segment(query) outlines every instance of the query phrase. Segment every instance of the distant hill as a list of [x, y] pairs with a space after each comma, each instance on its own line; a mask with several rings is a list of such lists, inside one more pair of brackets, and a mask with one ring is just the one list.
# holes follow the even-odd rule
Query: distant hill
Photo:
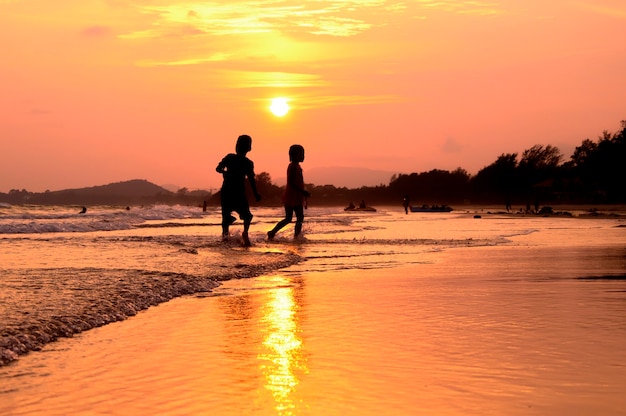
[[144, 180], [136, 179], [127, 181], [92, 187], [54, 191], [47, 191], [43, 193], [18, 192], [6, 194], [0, 194], [0, 199], [4, 202], [15, 204], [21, 204], [25, 203], [51, 205], [93, 205], [97, 204], [112, 205], [125, 205], [155, 203], [169, 203], [174, 202], [178, 195], [162, 187]]
[[177, 192], [181, 187], [177, 185], [173, 184], [162, 184], [164, 185], [160, 185], [167, 190], [171, 191], [172, 192]]
[[154, 184], [146, 180], [135, 179], [127, 181], [98, 186], [76, 189], [72, 189], [50, 192], [50, 194], [70, 194], [86, 196], [90, 196], [94, 195], [114, 197], [143, 197], [154, 196], [160, 194], [171, 194], [172, 192], [160, 186]]
[[[356, 189], [365, 186], [369, 186], [388, 185], [394, 172], [376, 170], [365, 168], [337, 166], [307, 168], [304, 165], [304, 175], [306, 184], [313, 184], [318, 186], [329, 185], [331, 184], [336, 187], [343, 187], [351, 189]], [[280, 177], [275, 180], [276, 184], [283, 185], [286, 183], [286, 177]]]

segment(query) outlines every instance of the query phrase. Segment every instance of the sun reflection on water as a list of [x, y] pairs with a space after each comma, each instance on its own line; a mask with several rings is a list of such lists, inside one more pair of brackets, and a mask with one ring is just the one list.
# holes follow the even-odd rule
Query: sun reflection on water
[[[264, 305], [263, 314], [265, 333], [263, 344], [266, 349], [257, 356], [261, 362], [260, 368], [265, 378], [265, 388], [270, 391], [276, 402], [276, 411], [282, 415], [289, 415], [294, 414], [298, 403], [294, 403], [293, 394], [300, 381], [299, 376], [307, 371], [305, 360], [302, 351], [302, 341], [299, 336], [299, 325], [297, 316], [298, 306], [296, 299], [294, 287], [279, 287], [271, 292], [269, 303]], [[278, 276], [275, 278], [289, 282], [284, 277]]]

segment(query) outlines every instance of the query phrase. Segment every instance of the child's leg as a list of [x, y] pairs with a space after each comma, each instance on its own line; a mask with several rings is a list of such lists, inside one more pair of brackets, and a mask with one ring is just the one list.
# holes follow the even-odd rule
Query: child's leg
[[251, 246], [251, 243], [249, 239], [248, 233], [251, 223], [253, 216], [249, 210], [249, 207], [248, 209], [240, 213], [240, 217], [242, 218], [244, 222], [243, 227], [242, 238], [245, 246]]
[[294, 208], [296, 216], [296, 222], [295, 226], [294, 237], [299, 237], [297, 236], [301, 233], [304, 217], [304, 211], [303, 206], [294, 207]]
[[278, 222], [272, 230], [268, 232], [268, 238], [272, 239], [278, 231], [288, 224], [291, 223], [293, 217], [293, 213], [294, 211], [293, 207], [285, 205], [285, 218]]
[[229, 233], [229, 226], [231, 223], [231, 217], [232, 217], [230, 213], [232, 211], [226, 205], [222, 205], [222, 236], [224, 237], [228, 237]]
[[245, 221], [244, 222], [244, 228], [242, 233], [242, 237], [244, 245], [247, 246], [251, 246], [251, 243], [249, 239], [248, 232], [250, 226], [251, 220], [247, 220]]

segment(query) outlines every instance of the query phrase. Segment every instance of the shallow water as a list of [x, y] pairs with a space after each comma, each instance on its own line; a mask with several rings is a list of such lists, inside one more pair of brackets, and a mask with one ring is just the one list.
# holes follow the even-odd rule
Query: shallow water
[[[0, 370], [0, 414], [280, 414], [284, 415], [349, 414], [464, 414], [619, 415], [626, 406], [626, 240], [626, 229], [621, 219], [544, 218], [485, 215], [476, 220], [471, 213], [403, 215], [393, 211], [357, 216], [320, 210], [309, 214], [304, 242], [292, 243], [288, 228], [271, 245], [263, 242], [263, 232], [281, 213], [269, 210], [258, 214], [253, 235], [256, 244], [253, 252], [196, 239], [208, 229], [199, 226], [173, 231], [158, 227], [158, 233], [198, 251], [200, 257], [292, 252], [306, 260], [256, 278], [231, 280], [209, 293], [176, 299], [124, 320], [53, 343]], [[191, 272], [193, 260], [167, 266], [167, 270]], [[167, 262], [156, 254], [153, 269], [162, 271]], [[138, 251], [132, 258], [142, 258], [140, 252], [164, 245], [161, 240]]]

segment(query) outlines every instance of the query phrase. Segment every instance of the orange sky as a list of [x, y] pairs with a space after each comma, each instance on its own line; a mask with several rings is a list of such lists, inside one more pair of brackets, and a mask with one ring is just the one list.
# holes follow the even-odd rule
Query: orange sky
[[[0, 0], [0, 138], [2, 145], [0, 169], [0, 192], [23, 188], [34, 192], [99, 185], [132, 179], [204, 189], [220, 187], [221, 177], [213, 170], [224, 154], [234, 151], [236, 136], [246, 133], [254, 137], [251, 156], [258, 172], [269, 172], [276, 181], [285, 176], [288, 146], [298, 142], [306, 147], [305, 173], [333, 166], [356, 167], [383, 171], [386, 184], [390, 174], [462, 167], [472, 175], [504, 153], [520, 152], [536, 144], [557, 146], [567, 159], [584, 138], [596, 139], [604, 130], [617, 131], [626, 114], [626, 3], [622, 0], [535, 0], [467, 1], [433, 0], [256, 1], [94, 0]], [[292, 110], [282, 119], [269, 113], [270, 97], [287, 96]], [[335, 185], [342, 185], [347, 178], [337, 178]]]

